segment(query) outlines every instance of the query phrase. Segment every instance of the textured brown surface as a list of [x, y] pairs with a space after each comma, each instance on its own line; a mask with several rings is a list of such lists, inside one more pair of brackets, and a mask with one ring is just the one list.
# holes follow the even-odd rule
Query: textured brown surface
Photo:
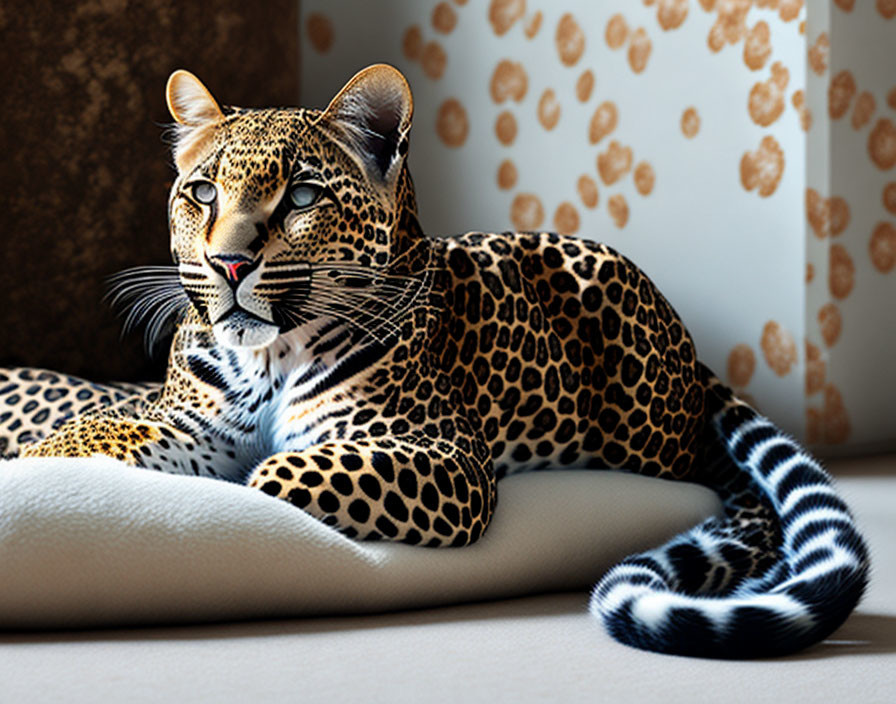
[[170, 122], [164, 103], [164, 83], [173, 68], [186, 68], [197, 74], [224, 103], [248, 106], [293, 105], [298, 102], [298, 60], [297, 3], [286, 0], [251, 5], [235, 0], [211, 0], [201, 3], [107, 1], [52, 3], [45, 0], [0, 8], [0, 65], [4, 66], [3, 111], [0, 120], [0, 232], [5, 260], [0, 308], [0, 365], [23, 364], [49, 367], [97, 379], [144, 379], [160, 368], [146, 361], [139, 333], [120, 342], [120, 323], [102, 300], [106, 275], [137, 264], [168, 263], [166, 199], [173, 172], [160, 125]]

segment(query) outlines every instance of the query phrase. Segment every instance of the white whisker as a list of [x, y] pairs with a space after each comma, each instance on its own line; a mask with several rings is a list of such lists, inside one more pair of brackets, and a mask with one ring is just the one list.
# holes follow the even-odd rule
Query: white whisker
[[112, 306], [124, 314], [123, 334], [127, 334], [139, 326], [144, 325], [144, 344], [148, 353], [152, 354], [162, 339], [170, 330], [189, 305], [189, 298], [181, 284], [177, 266], [147, 266], [133, 268], [114, 274], [108, 278], [109, 290], [106, 297]]

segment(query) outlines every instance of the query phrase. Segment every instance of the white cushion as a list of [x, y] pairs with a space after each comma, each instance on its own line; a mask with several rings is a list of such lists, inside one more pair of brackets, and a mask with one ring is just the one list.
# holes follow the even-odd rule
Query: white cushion
[[211, 479], [170, 475], [128, 467], [112, 459], [15, 459], [0, 463], [0, 628], [47, 628], [240, 619], [245, 618], [371, 612], [589, 587], [614, 562], [629, 553], [655, 545], [721, 510], [715, 494], [703, 487], [611, 472], [551, 471], [520, 475], [500, 481], [498, 505], [489, 531], [472, 547], [434, 549], [350, 540], [295, 507], [252, 489]]

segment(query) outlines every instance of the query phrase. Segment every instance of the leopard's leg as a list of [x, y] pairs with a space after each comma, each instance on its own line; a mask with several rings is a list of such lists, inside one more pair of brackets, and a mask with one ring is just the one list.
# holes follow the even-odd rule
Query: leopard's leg
[[81, 416], [67, 422], [45, 439], [25, 447], [22, 455], [26, 457], [87, 457], [103, 455], [117, 459], [131, 465], [170, 473], [206, 476], [238, 481], [243, 477], [242, 465], [234, 450], [209, 438], [197, 439], [167, 423], [149, 418], [129, 418], [115, 417], [112, 411]]
[[247, 480], [247, 484], [271, 495], [287, 500], [349, 536], [364, 539], [385, 539], [429, 546], [460, 546], [475, 542], [487, 528], [496, 500], [496, 484], [489, 455], [483, 443], [433, 440], [420, 433], [388, 438], [369, 438], [329, 442], [301, 451], [274, 454], [258, 465]]
[[98, 384], [57, 372], [33, 368], [0, 368], [0, 457], [16, 457], [24, 446], [44, 438], [73, 417], [105, 408], [136, 408], [151, 402], [158, 393], [159, 384]]

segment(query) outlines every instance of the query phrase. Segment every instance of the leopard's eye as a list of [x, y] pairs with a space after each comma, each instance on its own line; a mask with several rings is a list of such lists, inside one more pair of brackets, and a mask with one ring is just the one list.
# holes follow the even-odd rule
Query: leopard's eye
[[288, 194], [289, 202], [292, 207], [298, 209], [306, 208], [314, 204], [320, 197], [322, 191], [321, 187], [311, 184], [304, 183], [292, 186]]
[[191, 191], [193, 199], [199, 203], [207, 205], [213, 203], [216, 199], [217, 194], [215, 185], [213, 183], [205, 181], [199, 181], [192, 185]]

